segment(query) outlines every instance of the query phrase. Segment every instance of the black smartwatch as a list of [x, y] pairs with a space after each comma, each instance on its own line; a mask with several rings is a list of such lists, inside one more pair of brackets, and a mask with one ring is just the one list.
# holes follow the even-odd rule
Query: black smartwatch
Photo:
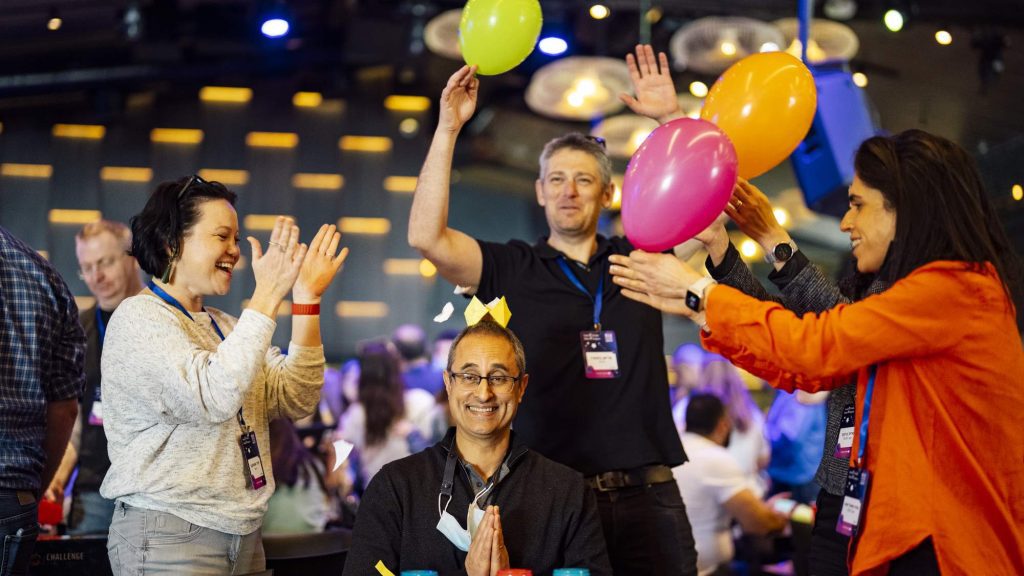
[[707, 286], [718, 283], [710, 277], [703, 277], [689, 287], [685, 297], [685, 303], [687, 307], [696, 312], [701, 312], [704, 307], [704, 294]]
[[791, 259], [797, 248], [795, 244], [791, 241], [777, 244], [772, 251], [765, 254], [765, 261], [770, 264], [780, 263], [784, 263]]

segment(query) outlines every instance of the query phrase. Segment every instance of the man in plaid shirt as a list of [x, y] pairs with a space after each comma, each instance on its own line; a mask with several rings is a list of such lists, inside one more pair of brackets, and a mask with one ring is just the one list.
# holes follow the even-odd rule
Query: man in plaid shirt
[[50, 263], [0, 226], [0, 537], [3, 547], [0, 557], [0, 576], [25, 574], [38, 532], [37, 509], [40, 493], [50, 482], [65, 450], [78, 412], [78, 400], [84, 385], [85, 336], [78, 319], [77, 307], [66, 284]]

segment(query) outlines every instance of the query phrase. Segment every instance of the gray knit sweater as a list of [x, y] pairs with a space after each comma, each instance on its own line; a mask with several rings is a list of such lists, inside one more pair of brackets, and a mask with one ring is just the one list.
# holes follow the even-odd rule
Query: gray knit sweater
[[[115, 312], [106, 331], [101, 364], [104, 425], [111, 465], [99, 492], [106, 498], [123, 500], [129, 505], [172, 513], [192, 523], [230, 534], [245, 535], [260, 527], [267, 503], [275, 488], [271, 465], [268, 423], [276, 417], [300, 418], [314, 411], [323, 381], [324, 348], [291, 345], [287, 357], [270, 344], [276, 323], [265, 315], [246, 309], [238, 319], [216, 309], [191, 314], [194, 320], [147, 291], [125, 300]], [[268, 483], [258, 491], [248, 488], [240, 445], [239, 406], [248, 425], [255, 431]], [[211, 326], [210, 315], [227, 338], [222, 341]]]

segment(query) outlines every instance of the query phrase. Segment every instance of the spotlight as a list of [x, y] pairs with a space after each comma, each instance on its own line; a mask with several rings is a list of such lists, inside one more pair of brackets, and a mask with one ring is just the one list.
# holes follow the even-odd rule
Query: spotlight
[[887, 29], [888, 29], [892, 32], [899, 32], [903, 28], [905, 21], [904, 15], [901, 11], [894, 9], [890, 9], [884, 13], [883, 21]]
[[47, 23], [46, 25], [48, 30], [55, 31], [61, 28], [63, 22], [61, 17], [60, 17], [56, 7], [52, 7], [49, 12]]
[[951, 44], [953, 39], [951, 33], [948, 31], [943, 29], [936, 31], [935, 36], [936, 42], [941, 45], [946, 46]]
[[595, 4], [590, 7], [589, 12], [590, 16], [595, 20], [599, 20], [607, 18], [610, 14], [609, 8], [601, 4]]
[[689, 88], [690, 93], [694, 96], [698, 98], [703, 98], [707, 96], [709, 90], [706, 84], [700, 81], [695, 81], [690, 83]]
[[1024, 200], [1024, 188], [1019, 184], [1014, 184], [1011, 189], [1012, 196], [1015, 201], [1019, 201]]
[[285, 36], [289, 33], [290, 25], [289, 17], [286, 7], [283, 2], [273, 2], [260, 13], [260, 30], [262, 34], [268, 38], [280, 38]]
[[553, 36], [542, 38], [538, 45], [539, 49], [545, 54], [553, 56], [561, 55], [567, 51], [568, 45], [564, 39]]
[[852, 74], [852, 79], [855, 85], [861, 88], [867, 87], [868, 83], [868, 77], [862, 72], [856, 72]]

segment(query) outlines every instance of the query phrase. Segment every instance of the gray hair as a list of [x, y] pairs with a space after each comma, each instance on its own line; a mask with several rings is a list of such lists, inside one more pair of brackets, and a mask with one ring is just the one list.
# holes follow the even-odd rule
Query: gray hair
[[611, 184], [612, 165], [604, 147], [594, 138], [578, 132], [573, 132], [551, 140], [545, 144], [539, 159], [541, 181], [545, 176], [548, 160], [557, 152], [563, 149], [568, 149], [581, 151], [591, 155], [598, 163], [603, 188]]
[[471, 335], [483, 335], [492, 336], [504, 339], [512, 345], [516, 364], [520, 377], [526, 372], [524, 347], [516, 335], [510, 330], [500, 325], [487, 315], [477, 323], [466, 328], [456, 336], [449, 350], [446, 369], [450, 372], [453, 365], [456, 351], [463, 339]]

